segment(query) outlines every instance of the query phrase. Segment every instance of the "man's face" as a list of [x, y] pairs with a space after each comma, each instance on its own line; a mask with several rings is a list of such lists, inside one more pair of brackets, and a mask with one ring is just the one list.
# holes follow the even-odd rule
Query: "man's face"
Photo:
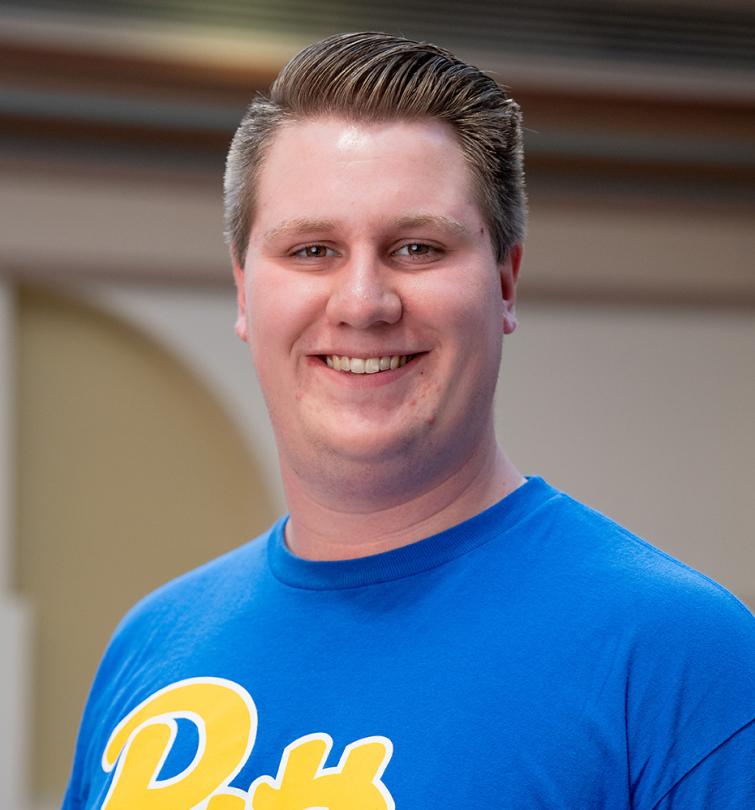
[[461, 464], [491, 423], [492, 401], [499, 365], [502, 335], [515, 327], [513, 300], [520, 252], [517, 247], [504, 262], [496, 262], [484, 217], [475, 200], [472, 176], [451, 129], [437, 120], [359, 123], [328, 117], [289, 124], [279, 131], [266, 157], [257, 188], [257, 207], [244, 268], [235, 267], [239, 302], [238, 332], [250, 347], [284, 462], [300, 468], [310, 463], [397, 463], [418, 453], [429, 454], [441, 465]]

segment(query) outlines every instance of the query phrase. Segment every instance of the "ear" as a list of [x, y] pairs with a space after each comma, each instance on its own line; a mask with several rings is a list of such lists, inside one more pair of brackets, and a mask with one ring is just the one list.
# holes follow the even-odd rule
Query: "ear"
[[235, 324], [235, 331], [238, 337], [245, 342], [247, 342], [248, 336], [246, 313], [245, 270], [241, 266], [237, 258], [232, 253], [231, 258], [236, 289], [237, 305], [237, 318]]
[[516, 294], [516, 285], [518, 280], [524, 246], [520, 243], [515, 243], [507, 252], [506, 256], [499, 265], [503, 311], [503, 334], [511, 334], [517, 326], [517, 319], [515, 310]]

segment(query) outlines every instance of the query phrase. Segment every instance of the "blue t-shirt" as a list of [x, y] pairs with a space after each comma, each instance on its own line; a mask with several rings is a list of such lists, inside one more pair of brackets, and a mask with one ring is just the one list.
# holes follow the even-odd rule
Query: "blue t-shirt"
[[100, 666], [82, 722], [65, 808], [208, 808], [212, 810], [426, 810], [430, 808], [663, 808], [755, 808], [755, 619], [728, 591], [535, 477], [526, 484], [486, 511], [431, 538], [385, 553], [348, 561], [312, 562], [293, 556], [284, 545], [284, 518], [263, 536], [161, 588], [134, 608], [119, 626]]

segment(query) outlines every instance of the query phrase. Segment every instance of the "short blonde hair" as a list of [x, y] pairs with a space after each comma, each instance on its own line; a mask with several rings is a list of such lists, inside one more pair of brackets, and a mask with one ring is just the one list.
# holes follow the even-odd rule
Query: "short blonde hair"
[[271, 87], [269, 98], [259, 95], [250, 104], [234, 136], [228, 153], [224, 182], [225, 232], [233, 257], [243, 265], [254, 215], [256, 183], [264, 158], [278, 128], [286, 121], [332, 116], [349, 120], [372, 121], [431, 118], [447, 122], [456, 133], [461, 148], [477, 182], [478, 200], [488, 224], [497, 258], [502, 259], [512, 245], [524, 238], [526, 216], [520, 108], [492, 78], [435, 45], [384, 34], [370, 32], [335, 35], [308, 46], [286, 64]]

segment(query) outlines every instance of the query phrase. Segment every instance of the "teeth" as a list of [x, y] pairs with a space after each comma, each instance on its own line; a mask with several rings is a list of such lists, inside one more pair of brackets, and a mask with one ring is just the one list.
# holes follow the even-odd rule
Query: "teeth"
[[372, 374], [388, 370], [394, 370], [405, 365], [412, 356], [400, 355], [363, 358], [334, 355], [325, 356], [326, 365], [338, 371], [344, 371], [356, 374]]

